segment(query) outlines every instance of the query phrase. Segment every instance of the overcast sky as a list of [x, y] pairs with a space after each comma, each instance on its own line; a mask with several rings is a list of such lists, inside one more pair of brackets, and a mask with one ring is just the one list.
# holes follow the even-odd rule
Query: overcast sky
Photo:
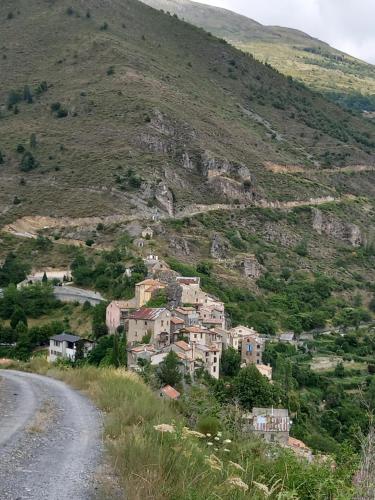
[[296, 28], [327, 42], [334, 47], [375, 64], [375, 0], [199, 0], [199, 2], [226, 8], [245, 15], [264, 24], [277, 25]]

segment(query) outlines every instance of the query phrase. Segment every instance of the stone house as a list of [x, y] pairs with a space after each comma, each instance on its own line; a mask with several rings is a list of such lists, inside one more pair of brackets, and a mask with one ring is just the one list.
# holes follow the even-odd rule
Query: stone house
[[181, 298], [180, 300], [182, 305], [187, 304], [196, 305], [205, 303], [206, 293], [201, 290], [200, 285], [200, 277], [176, 277], [176, 281], [181, 288]]
[[169, 266], [166, 262], [162, 260], [156, 255], [150, 254], [144, 260], [144, 262], [147, 268], [148, 272], [148, 276], [154, 277], [160, 273], [168, 271], [170, 271], [170, 267]]
[[106, 311], [106, 323], [108, 330], [111, 334], [115, 333], [120, 326], [125, 327], [127, 322], [128, 317], [131, 311], [137, 308], [135, 299], [132, 299], [128, 301], [113, 301], [107, 306]]
[[251, 335], [246, 337], [242, 339], [241, 359], [243, 363], [249, 364], [262, 365], [262, 356], [265, 348], [266, 340], [259, 336], [255, 336]]
[[153, 345], [145, 344], [129, 348], [127, 351], [127, 363], [128, 369], [136, 370], [138, 367], [138, 363], [141, 359], [146, 361], [150, 361], [152, 356], [158, 352], [156, 350]]
[[199, 314], [202, 324], [209, 326], [225, 329], [226, 323], [225, 312], [224, 308], [222, 308], [216, 305], [204, 305], [199, 308]]
[[194, 369], [195, 369], [193, 353], [193, 347], [184, 341], [178, 341], [173, 343], [166, 347], [163, 351], [166, 352], [174, 351], [177, 355], [179, 359], [181, 370], [184, 375], [190, 375], [192, 378], [194, 375]]
[[182, 306], [175, 309], [173, 312], [174, 317], [179, 318], [183, 320], [186, 328], [187, 327], [194, 326], [199, 324], [199, 314], [195, 308], [190, 306], [186, 307]]
[[150, 337], [149, 343], [158, 348], [164, 347], [170, 343], [170, 322], [171, 314], [169, 310], [165, 308], [142, 308], [129, 315], [128, 324], [128, 329], [127, 338], [129, 345], [133, 345], [142, 342], [142, 338], [149, 335]]
[[256, 336], [260, 335], [252, 328], [249, 328], [241, 325], [233, 328], [225, 332], [223, 339], [224, 344], [226, 348], [231, 347], [241, 352], [242, 344], [242, 340], [247, 337], [252, 336]]
[[157, 280], [151, 279], [147, 279], [141, 282], [140, 282], [135, 285], [135, 302], [137, 308], [141, 308], [149, 302], [153, 296], [157, 291], [165, 289], [166, 285]]
[[94, 345], [94, 342], [68, 333], [64, 333], [50, 337], [50, 341], [48, 359], [49, 362], [54, 362], [59, 359], [64, 359], [73, 361], [76, 359], [76, 355], [79, 343], [83, 344], [82, 345], [83, 355], [85, 358], [92, 349]]
[[221, 351], [219, 346], [212, 344], [209, 346], [196, 343], [192, 343], [192, 351], [193, 357], [195, 364], [195, 369], [199, 368], [200, 365], [214, 378], [218, 379], [220, 371], [220, 363]]
[[290, 428], [292, 423], [287, 409], [263, 408], [253, 408], [251, 413], [243, 416], [243, 428], [245, 432], [250, 432], [267, 441], [268, 442], [275, 442], [287, 446], [288, 444]]

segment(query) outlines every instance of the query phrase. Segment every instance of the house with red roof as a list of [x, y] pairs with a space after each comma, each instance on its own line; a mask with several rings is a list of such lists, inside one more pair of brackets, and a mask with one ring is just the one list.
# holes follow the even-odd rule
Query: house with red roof
[[129, 315], [127, 336], [128, 344], [133, 345], [140, 343], [144, 343], [145, 338], [147, 338], [147, 342], [153, 345], [157, 348], [161, 348], [170, 344], [170, 326], [171, 314], [169, 310], [165, 308], [150, 308], [144, 307], [133, 312]]

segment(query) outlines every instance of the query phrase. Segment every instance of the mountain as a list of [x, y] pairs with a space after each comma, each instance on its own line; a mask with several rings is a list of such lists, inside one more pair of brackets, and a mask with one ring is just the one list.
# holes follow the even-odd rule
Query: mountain
[[284, 74], [289, 75], [304, 83], [313, 89], [323, 93], [331, 99], [351, 109], [371, 112], [375, 111], [375, 67], [369, 64], [335, 49], [327, 44], [300, 31], [276, 26], [265, 26], [253, 20], [225, 9], [210, 6], [186, 0], [143, 0], [150, 6], [167, 11], [224, 39], [239, 48], [254, 55], [258, 59], [268, 63]]
[[[375, 149], [374, 124], [348, 112], [290, 78], [198, 28], [134, 0], [3, 0], [0, 5], [0, 55], [2, 72], [0, 134], [0, 223], [4, 230], [0, 249], [3, 253], [19, 244], [17, 237], [43, 235], [55, 242], [94, 245], [94, 249], [108, 248], [127, 233], [136, 238], [147, 225], [153, 226], [155, 238], [139, 252], [148, 251], [194, 263], [209, 259], [219, 274], [255, 288], [254, 273], [280, 270], [286, 265], [345, 277], [349, 270], [368, 282], [373, 274], [371, 241], [374, 224]], [[352, 252], [366, 247], [367, 256], [357, 263]]]

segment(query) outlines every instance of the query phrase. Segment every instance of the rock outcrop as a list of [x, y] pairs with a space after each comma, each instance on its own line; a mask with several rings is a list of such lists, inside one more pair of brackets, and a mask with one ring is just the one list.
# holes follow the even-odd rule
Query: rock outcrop
[[241, 264], [241, 268], [245, 276], [250, 279], [257, 279], [261, 276], [263, 272], [263, 268], [262, 266], [258, 261], [255, 255], [248, 255]]
[[210, 152], [206, 151], [202, 155], [201, 159], [202, 161], [202, 171], [203, 175], [209, 179], [216, 176], [229, 176], [241, 179], [243, 181], [252, 179], [250, 171], [245, 165], [238, 163], [230, 162], [226, 159], [221, 159], [215, 158]]
[[160, 182], [157, 186], [155, 190], [155, 198], [161, 206], [168, 214], [170, 216], [174, 216], [174, 199], [172, 191], [168, 187], [167, 185], [162, 182]]
[[212, 241], [211, 246], [210, 252], [212, 257], [216, 259], [224, 259], [227, 257], [229, 250], [229, 245], [219, 234], [215, 234]]
[[345, 222], [335, 217], [331, 214], [324, 213], [315, 207], [312, 211], [313, 218], [312, 223], [313, 228], [319, 235], [325, 234], [334, 238], [348, 243], [354, 247], [358, 247], [364, 243], [364, 238], [359, 227], [354, 224]]

